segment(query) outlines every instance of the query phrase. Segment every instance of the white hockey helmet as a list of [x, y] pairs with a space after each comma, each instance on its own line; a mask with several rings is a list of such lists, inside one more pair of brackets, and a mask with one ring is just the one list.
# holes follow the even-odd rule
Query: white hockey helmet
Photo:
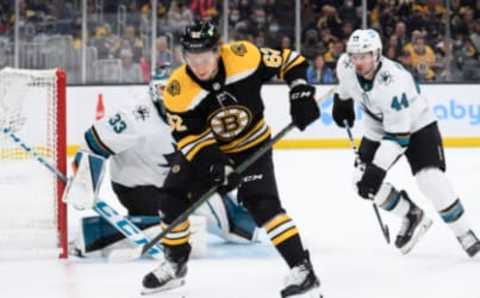
[[378, 61], [382, 54], [382, 42], [378, 32], [372, 29], [357, 29], [352, 33], [347, 42], [347, 54], [359, 54], [371, 52], [376, 56], [376, 60]]

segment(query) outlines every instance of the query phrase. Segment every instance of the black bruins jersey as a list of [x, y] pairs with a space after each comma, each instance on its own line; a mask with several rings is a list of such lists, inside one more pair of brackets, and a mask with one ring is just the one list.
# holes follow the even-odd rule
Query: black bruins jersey
[[209, 81], [199, 81], [185, 64], [171, 74], [164, 95], [164, 101], [167, 112], [167, 118], [178, 148], [190, 162], [203, 149], [209, 146], [216, 145], [226, 154], [232, 154], [244, 151], [262, 143], [270, 138], [271, 132], [269, 125], [265, 121], [263, 113], [264, 107], [260, 93], [262, 84], [276, 75], [289, 83], [296, 79], [305, 79], [307, 63], [304, 57], [293, 51], [286, 49], [281, 51], [267, 48], [260, 49], [248, 42], [243, 41], [223, 45], [220, 49], [219, 70], [215, 77]]

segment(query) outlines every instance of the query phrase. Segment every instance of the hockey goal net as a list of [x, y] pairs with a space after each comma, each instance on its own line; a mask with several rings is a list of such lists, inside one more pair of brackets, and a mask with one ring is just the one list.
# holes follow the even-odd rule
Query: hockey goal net
[[61, 199], [64, 188], [64, 182], [38, 161], [39, 157], [66, 175], [66, 130], [65, 73], [61, 70], [26, 70], [6, 68], [0, 71], [0, 211], [0, 260], [18, 256], [47, 257], [67, 257], [67, 219], [66, 208]]

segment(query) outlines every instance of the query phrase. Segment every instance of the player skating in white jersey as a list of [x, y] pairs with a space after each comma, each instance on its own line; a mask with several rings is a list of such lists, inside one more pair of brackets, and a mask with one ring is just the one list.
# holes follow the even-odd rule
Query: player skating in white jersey
[[[110, 159], [110, 171], [112, 188], [121, 203], [127, 210], [132, 221], [142, 229], [158, 225], [159, 221], [158, 210], [162, 210], [164, 206], [163, 202], [158, 199], [163, 190], [164, 181], [169, 169], [168, 163], [179, 155], [174, 152], [169, 126], [161, 119], [164, 115], [162, 104], [162, 90], [166, 81], [155, 79], [150, 82], [150, 98], [138, 98], [133, 105], [122, 107], [111, 116], [98, 121], [84, 133], [84, 144], [80, 147], [84, 150]], [[251, 215], [231, 197], [227, 195], [223, 197], [216, 195], [194, 213], [206, 217], [208, 231], [231, 243], [252, 243], [256, 241], [258, 236], [258, 231]], [[120, 234], [111, 228], [107, 228], [108, 224], [98, 217], [94, 218], [89, 217], [82, 220], [81, 241], [77, 241], [76, 252], [81, 255], [102, 249], [105, 253], [110, 251], [110, 247], [121, 238]], [[196, 254], [195, 234], [193, 238], [193, 254]], [[153, 236], [159, 231], [152, 231]], [[102, 224], [102, 228], [97, 227]]]
[[445, 161], [441, 135], [437, 125], [437, 121], [424, 96], [410, 73], [400, 64], [382, 56], [382, 43], [376, 30], [354, 30], [347, 43], [347, 52], [339, 58], [336, 69], [339, 83], [334, 99], [333, 117], [337, 125], [345, 128], [345, 123], [352, 127], [355, 119], [353, 100], [358, 101], [365, 110], [364, 133], [359, 149], [359, 155], [362, 165], [357, 165], [354, 184], [358, 193], [362, 198], [369, 199], [382, 208], [402, 218], [402, 225], [394, 244], [405, 254], [409, 252], [431, 225], [432, 221], [408, 196], [405, 190], [398, 190], [391, 184], [383, 181], [387, 172], [401, 156], [405, 155], [418, 186], [424, 195], [429, 198], [445, 223], [449, 226], [468, 255], [472, 258], [480, 249], [480, 242], [472, 230], [466, 217], [464, 208], [445, 174]]

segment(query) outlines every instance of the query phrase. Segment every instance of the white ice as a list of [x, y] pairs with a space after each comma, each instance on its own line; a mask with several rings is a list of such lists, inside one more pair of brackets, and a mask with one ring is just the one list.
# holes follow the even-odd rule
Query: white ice
[[[275, 155], [278, 184], [284, 205], [299, 227], [306, 247], [311, 251], [311, 256], [326, 298], [397, 298], [424, 297], [473, 298], [480, 297], [480, 259], [472, 260], [462, 250], [450, 230], [434, 211], [431, 203], [419, 193], [405, 161], [401, 160], [387, 178], [397, 186], [408, 190], [414, 200], [424, 207], [435, 222], [431, 229], [409, 255], [403, 256], [391, 245], [386, 245], [380, 230], [371, 205], [354, 194], [351, 185], [352, 151], [346, 150], [276, 150]], [[142, 277], [157, 265], [155, 261], [144, 260], [132, 262], [111, 263], [97, 259], [90, 260], [70, 258], [66, 261], [55, 260], [31, 261], [3, 261], [0, 265], [0, 298], [33, 297], [66, 298], [124, 298], [140, 297], [140, 286]], [[193, 298], [209, 298], [278, 297], [288, 268], [268, 242], [251, 246], [232, 246], [215, 242], [210, 245], [208, 258], [192, 260], [189, 264], [189, 270], [186, 287], [167, 294], [157, 294], [150, 297]], [[462, 200], [475, 232], [480, 233], [480, 198], [479, 191], [480, 149], [448, 149], [446, 153], [448, 168], [447, 173]], [[381, 212], [394, 237], [398, 229], [399, 221], [385, 212]]]

